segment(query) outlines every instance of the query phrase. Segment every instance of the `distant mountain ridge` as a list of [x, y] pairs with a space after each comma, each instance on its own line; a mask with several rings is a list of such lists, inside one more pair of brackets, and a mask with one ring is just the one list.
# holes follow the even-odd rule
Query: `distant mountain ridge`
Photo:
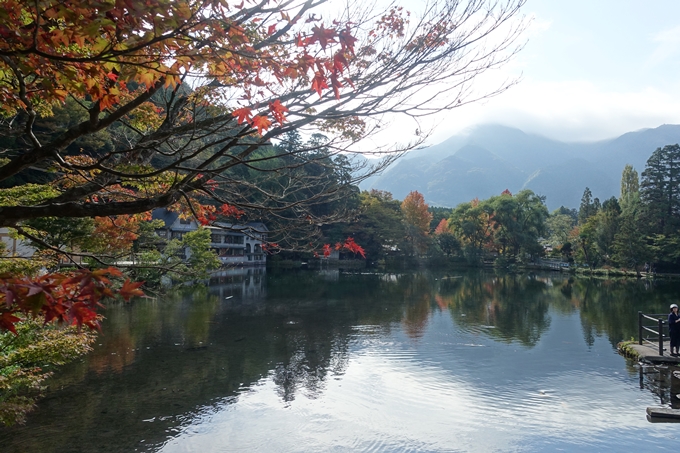
[[593, 142], [563, 142], [524, 132], [518, 129], [497, 125], [480, 125], [430, 147], [408, 153], [377, 178], [372, 178], [361, 185], [362, 189], [377, 189], [390, 191], [397, 199], [403, 199], [412, 189], [422, 192], [427, 202], [433, 205], [452, 207], [475, 198], [484, 199], [508, 189], [514, 193], [523, 189], [530, 189], [540, 195], [545, 195], [549, 209], [555, 209], [562, 205], [577, 208], [585, 187], [589, 187], [595, 196], [602, 200], [619, 195], [621, 174], [625, 165], [631, 163], [640, 174], [644, 169], [645, 163], [655, 149], [670, 144], [680, 143], [680, 125], [663, 125], [655, 128], [626, 133], [616, 138]]

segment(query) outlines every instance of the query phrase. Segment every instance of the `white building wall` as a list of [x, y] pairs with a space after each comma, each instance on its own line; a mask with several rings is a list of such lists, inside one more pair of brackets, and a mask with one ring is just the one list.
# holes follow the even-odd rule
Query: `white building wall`
[[5, 247], [7, 253], [11, 256], [28, 257], [32, 257], [36, 250], [34, 247], [30, 246], [28, 242], [20, 239], [15, 239], [10, 236], [8, 228], [0, 228], [0, 239], [3, 243]]

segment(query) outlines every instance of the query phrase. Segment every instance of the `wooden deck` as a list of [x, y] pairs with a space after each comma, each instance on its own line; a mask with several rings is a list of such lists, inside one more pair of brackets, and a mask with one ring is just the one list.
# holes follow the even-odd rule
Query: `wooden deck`
[[648, 416], [648, 420], [653, 423], [680, 423], [680, 410], [668, 408], [669, 407], [648, 407], [646, 411]]
[[634, 344], [630, 344], [628, 347], [639, 353], [639, 360], [650, 363], [680, 364], [680, 357], [674, 357], [670, 355], [670, 342], [664, 342], [664, 352], [662, 356], [659, 356], [658, 345], [651, 346], [648, 342], [642, 345]]
[[[680, 378], [680, 371], [676, 367], [680, 366], [680, 357], [670, 355], [670, 341], [663, 342], [662, 354], [659, 354], [659, 344], [646, 342], [641, 345], [635, 343], [623, 342], [627, 344], [619, 346], [621, 353], [626, 356], [631, 358], [635, 358], [640, 361], [655, 365], [664, 365], [669, 366], [672, 371], [671, 380], [671, 398], [680, 398], [680, 394], [678, 390]], [[646, 411], [647, 413], [647, 420], [652, 423], [680, 423], [680, 409], [675, 409], [667, 405], [662, 407], [648, 407]], [[642, 320], [643, 315], [640, 315], [640, 320]], [[641, 387], [642, 385], [642, 373], [641, 375]]]

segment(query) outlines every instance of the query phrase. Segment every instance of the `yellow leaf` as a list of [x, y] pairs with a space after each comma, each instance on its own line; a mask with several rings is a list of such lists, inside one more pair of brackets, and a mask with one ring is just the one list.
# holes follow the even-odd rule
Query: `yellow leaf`
[[150, 72], [141, 72], [143, 73], [138, 73], [137, 78], [137, 79], [140, 83], [144, 83], [146, 85], [147, 89], [151, 88], [154, 84], [156, 80], [156, 77], [154, 73]]

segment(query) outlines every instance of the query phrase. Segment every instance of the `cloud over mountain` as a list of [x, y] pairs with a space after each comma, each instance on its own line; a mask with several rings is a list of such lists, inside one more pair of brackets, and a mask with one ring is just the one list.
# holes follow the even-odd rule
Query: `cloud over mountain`
[[526, 188], [547, 197], [548, 208], [554, 209], [560, 206], [578, 207], [585, 186], [590, 187], [594, 195], [602, 200], [619, 194], [620, 175], [625, 165], [630, 163], [641, 173], [648, 158], [656, 148], [680, 142], [680, 125], [668, 125], [627, 133], [617, 138], [593, 142], [568, 143], [526, 133], [518, 129], [496, 125], [481, 125], [473, 128], [426, 149], [414, 151], [405, 156], [379, 177], [365, 181], [361, 187], [365, 189], [371, 188], [391, 191], [396, 198], [402, 199], [412, 190], [419, 190], [430, 204], [451, 207], [474, 198], [483, 199], [507, 189], [514, 193]]

